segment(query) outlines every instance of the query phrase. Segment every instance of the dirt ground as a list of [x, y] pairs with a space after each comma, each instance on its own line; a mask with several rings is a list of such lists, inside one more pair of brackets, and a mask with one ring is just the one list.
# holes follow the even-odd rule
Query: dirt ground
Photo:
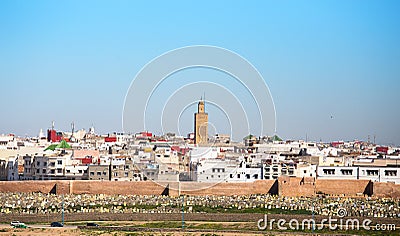
[[249, 236], [254, 235], [258, 235], [260, 234], [236, 233], [206, 233], [198, 232], [194, 233], [188, 232], [189, 233], [175, 232], [115, 232], [93, 231], [83, 231], [79, 229], [55, 229], [51, 228], [41, 229], [34, 228], [22, 229], [16, 229], [8, 228], [6, 229], [0, 229], [0, 235], [25, 236], [53, 236], [57, 235], [62, 236], [85, 236], [83, 235], [92, 236], [116, 236], [139, 235], [174, 235], [181, 236], [185, 235], [192, 236], [208, 236], [226, 235], [230, 236], [237, 235]]
[[27, 236], [40, 236], [38, 235], [49, 236], [57, 235], [62, 236], [78, 236], [83, 235], [79, 229], [54, 228], [35, 228], [19, 229], [15, 229], [11, 227], [0, 227], [0, 235]]
[[[6, 235], [9, 236], [57, 236], [55, 235], [62, 236], [111, 236], [144, 235], [161, 235], [170, 236], [174, 235], [181, 236], [187, 235], [188, 236], [213, 236], [226, 235], [231, 236], [238, 235], [245, 236], [260, 235], [263, 233], [258, 234], [246, 233], [245, 232], [241, 233], [237, 232], [232, 233], [228, 232], [219, 233], [201, 232], [145, 232], [127, 232], [113, 231], [109, 232], [105, 231], [89, 230], [76, 229], [66, 228], [34, 228], [20, 229], [16, 229], [9, 227], [2, 226], [0, 229], [0, 236]], [[282, 233], [274, 235], [295, 235], [293, 234], [289, 234]]]

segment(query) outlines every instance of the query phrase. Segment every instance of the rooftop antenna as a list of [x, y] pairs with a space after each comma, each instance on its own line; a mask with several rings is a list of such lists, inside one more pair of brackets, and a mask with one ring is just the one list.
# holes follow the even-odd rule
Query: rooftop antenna
[[74, 133], [75, 125], [74, 126], [74, 121], [72, 121], [71, 126], [71, 131], [72, 131], [70, 139], [71, 139], [71, 142], [72, 140], [74, 136], [73, 137]]
[[94, 128], [95, 130], [93, 122], [90, 128], [89, 127], [89, 132], [90, 134], [94, 134]]
[[205, 92], [203, 92], [203, 96], [204, 108], [205, 110], [205, 103], [206, 97], [205, 96]]

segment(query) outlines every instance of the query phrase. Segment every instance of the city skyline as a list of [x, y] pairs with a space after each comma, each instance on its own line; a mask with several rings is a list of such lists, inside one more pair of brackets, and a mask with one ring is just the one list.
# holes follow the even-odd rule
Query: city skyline
[[[56, 129], [68, 131], [73, 120], [77, 129], [88, 128], [94, 125], [99, 133], [122, 132], [122, 107], [131, 81], [144, 65], [161, 54], [176, 48], [193, 45], [213, 45], [229, 49], [249, 60], [264, 77], [275, 103], [277, 124], [276, 133], [284, 139], [305, 139], [317, 141], [352, 140], [357, 139], [367, 141], [368, 135], [378, 143], [400, 145], [400, 138], [398, 101], [400, 101], [399, 87], [400, 63], [400, 30], [397, 26], [400, 17], [397, 13], [400, 5], [397, 1], [378, 2], [370, 1], [294, 2], [277, 3], [269, 2], [253, 3], [207, 2], [200, 5], [195, 3], [157, 2], [158, 7], [153, 7], [151, 3], [94, 1], [68, 1], [62, 2], [40, 1], [29, 2], [1, 1], [0, 6], [1, 43], [0, 70], [1, 85], [0, 96], [3, 102], [0, 133], [14, 133], [21, 136], [31, 136], [50, 127], [51, 121], [56, 120]], [[224, 85], [230, 83], [229, 76], [209, 70], [198, 69], [175, 74], [181, 83], [190, 82], [189, 77], [196, 81], [206, 78]], [[191, 119], [181, 125], [183, 135], [193, 128], [194, 104], [186, 112]], [[165, 89], [158, 94], [165, 95], [182, 85], [171, 80], [159, 87]], [[218, 109], [209, 106], [210, 120], [215, 119]], [[240, 87], [233, 85], [231, 89], [236, 96], [241, 93]], [[252, 102], [243, 97], [240, 101], [250, 106]], [[161, 132], [154, 123], [152, 132]], [[228, 129], [219, 123], [223, 131]], [[198, 91], [197, 98], [204, 93]]]

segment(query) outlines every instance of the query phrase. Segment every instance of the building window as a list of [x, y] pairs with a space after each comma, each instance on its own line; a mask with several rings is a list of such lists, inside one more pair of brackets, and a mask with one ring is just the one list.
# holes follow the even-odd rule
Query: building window
[[57, 164], [60, 165], [62, 165], [62, 160], [57, 160]]
[[254, 174], [253, 177], [254, 179], [258, 179], [258, 174]]
[[397, 170], [385, 170], [385, 176], [397, 176]]
[[46, 169], [42, 169], [42, 173], [45, 174], [46, 173]]
[[352, 175], [353, 174], [353, 170], [349, 169], [351, 170], [347, 169], [342, 169], [341, 171], [342, 175]]
[[377, 170], [367, 170], [367, 175], [370, 176], [378, 176], [379, 171]]
[[323, 169], [324, 174], [327, 175], [335, 175], [335, 169]]
[[97, 176], [101, 176], [101, 172], [99, 170], [97, 173]]
[[82, 170], [78, 170], [78, 173], [82, 173]]
[[246, 174], [246, 179], [250, 179], [250, 174]]
[[90, 176], [94, 176], [94, 172], [90, 172]]
[[237, 174], [237, 178], [240, 178], [240, 174]]
[[40, 173], [40, 170], [38, 169], [37, 168], [36, 173]]
[[125, 172], [124, 175], [126, 177], [128, 177], [128, 172]]
[[40, 166], [40, 161], [37, 161], [37, 166]]
[[128, 170], [130, 169], [128, 164], [127, 166], [126, 164], [125, 169]]
[[57, 171], [57, 173], [62, 173], [62, 169], [60, 168], [58, 168]]
[[66, 173], [70, 173], [70, 170], [68, 169], [67, 168]]
[[114, 172], [114, 176], [117, 177], [118, 175], [118, 173], [116, 172]]
[[50, 169], [50, 174], [55, 174], [55, 170], [53, 168], [51, 171]]
[[47, 166], [47, 162], [43, 162], [43, 166]]

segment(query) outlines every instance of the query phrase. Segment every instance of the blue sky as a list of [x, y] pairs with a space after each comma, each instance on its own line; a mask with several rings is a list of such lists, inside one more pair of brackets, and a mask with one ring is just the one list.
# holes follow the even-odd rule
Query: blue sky
[[134, 76], [150, 60], [167, 51], [189, 45], [214, 45], [234, 51], [246, 58], [260, 71], [269, 87], [276, 106], [277, 133], [285, 139], [308, 139], [317, 141], [366, 139], [375, 135], [378, 143], [389, 143], [400, 144], [399, 108], [400, 68], [400, 3], [396, 1], [256, 1], [252, 2], [212, 1], [4, 1], [0, 2], [0, 98], [2, 102], [0, 121], [0, 133], [15, 133], [19, 135], [36, 135], [40, 128], [49, 129], [52, 120], [56, 120], [56, 129], [69, 130], [71, 121], [75, 121], [77, 128], [89, 128], [93, 123], [99, 132], [104, 133], [121, 130], [122, 109], [126, 93]]

